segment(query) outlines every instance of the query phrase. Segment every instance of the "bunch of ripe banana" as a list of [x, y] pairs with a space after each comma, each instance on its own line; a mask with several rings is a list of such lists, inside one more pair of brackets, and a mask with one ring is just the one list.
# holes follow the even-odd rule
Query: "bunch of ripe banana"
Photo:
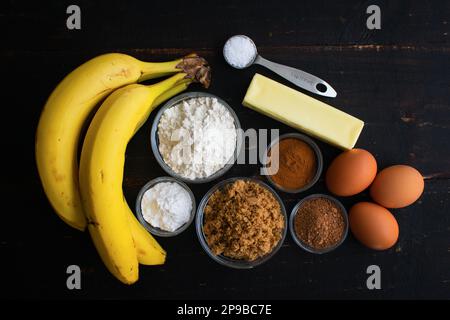
[[[136, 219], [125, 200], [122, 187], [126, 147], [129, 141], [147, 119], [152, 110], [164, 101], [184, 90], [193, 82], [199, 82], [208, 88], [210, 81], [210, 69], [206, 61], [195, 54], [190, 55], [174, 61], [154, 63], [140, 61], [128, 55], [112, 53], [99, 56], [83, 64], [73, 71], [58, 85], [49, 98], [41, 115], [36, 136], [36, 156], [37, 166], [44, 190], [56, 213], [69, 225], [83, 231], [87, 225], [96, 248], [109, 271], [123, 283], [130, 284], [138, 281], [138, 264], [151, 265], [164, 264], [166, 253], [151, 235], [146, 231]], [[101, 101], [105, 98], [90, 124], [82, 148], [79, 169], [77, 159], [79, 142], [84, 124]], [[136, 82], [168, 75], [172, 76], [156, 84], [146, 86]]]

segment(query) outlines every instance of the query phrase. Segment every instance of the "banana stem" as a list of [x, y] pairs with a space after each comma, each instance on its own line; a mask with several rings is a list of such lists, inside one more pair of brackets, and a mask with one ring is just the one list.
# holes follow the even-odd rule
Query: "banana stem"
[[151, 85], [148, 86], [149, 89], [164, 93], [165, 92], [178, 84], [183, 80], [191, 80], [186, 78], [187, 74], [183, 72], [180, 72], [158, 83]]
[[181, 69], [177, 67], [184, 59], [177, 59], [177, 60], [166, 62], [142, 62], [141, 69], [141, 75], [137, 82], [139, 82], [164, 76], [168, 75], [182, 71]]
[[[187, 79], [185, 73], [178, 73], [156, 84], [144, 86], [148, 89], [149, 98], [152, 98], [152, 101], [147, 109], [148, 112], [137, 125], [135, 129], [136, 133], [139, 129], [145, 122], [150, 114], [157, 106], [157, 105], [165, 100], [165, 98], [171, 97], [172, 94], [176, 94], [177, 90], [181, 89], [184, 84], [186, 88], [194, 79]], [[155, 92], [157, 94], [154, 96]]]
[[173, 87], [160, 95], [156, 99], [152, 104], [152, 108], [156, 108], [162, 103], [168, 100], [174, 96], [182, 92], [187, 89], [187, 88], [192, 81], [193, 80], [187, 79], [179, 84], [178, 84]]
[[142, 81], [178, 72], [183, 74], [186, 78], [193, 79], [194, 82], [200, 82], [205, 88], [209, 87], [211, 79], [211, 70], [206, 60], [194, 53], [180, 59], [168, 62], [154, 63], [142, 62], [141, 69], [141, 76], [138, 81]]

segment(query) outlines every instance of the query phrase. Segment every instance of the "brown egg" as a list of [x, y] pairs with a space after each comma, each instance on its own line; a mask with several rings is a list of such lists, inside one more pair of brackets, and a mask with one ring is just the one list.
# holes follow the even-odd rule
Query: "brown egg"
[[371, 184], [375, 177], [377, 172], [377, 164], [375, 159], [372, 154], [365, 150], [361, 149], [352, 149], [342, 153], [333, 160], [328, 169], [326, 175], [326, 184], [329, 191], [338, 196], [351, 196], [361, 192], [367, 188]]
[[371, 249], [380, 250], [384, 250], [393, 246], [398, 241], [399, 229], [398, 224], [394, 216], [385, 208], [373, 203], [367, 202], [361, 202], [356, 204], [350, 209], [349, 216], [349, 220], [350, 228], [354, 236], [363, 244]]
[[408, 206], [417, 200], [421, 195], [424, 189], [424, 181], [422, 176], [415, 168], [404, 165], [393, 165], [395, 166], [388, 167], [379, 172], [371, 186], [370, 193], [374, 201], [387, 208], [400, 208]]

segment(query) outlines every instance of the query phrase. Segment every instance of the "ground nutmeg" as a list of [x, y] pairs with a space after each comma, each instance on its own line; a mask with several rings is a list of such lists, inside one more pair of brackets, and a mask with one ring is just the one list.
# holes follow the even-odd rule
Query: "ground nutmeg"
[[319, 197], [307, 200], [300, 206], [295, 216], [294, 225], [295, 233], [300, 240], [307, 245], [315, 249], [325, 249], [334, 246], [341, 240], [344, 235], [345, 224], [342, 210], [338, 207], [336, 203], [324, 197]]

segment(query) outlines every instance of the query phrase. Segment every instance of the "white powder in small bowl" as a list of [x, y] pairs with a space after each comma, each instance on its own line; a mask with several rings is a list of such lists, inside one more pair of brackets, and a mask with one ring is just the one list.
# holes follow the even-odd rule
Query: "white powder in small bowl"
[[152, 226], [161, 229], [165, 231], [174, 232], [188, 222], [190, 218], [193, 205], [192, 200], [187, 190], [175, 182], [159, 182], [144, 193], [141, 202], [141, 209], [144, 220], [148, 222]]
[[196, 98], [188, 98], [169, 108], [164, 111], [159, 121], [158, 126], [159, 151], [165, 163], [177, 174], [184, 178], [192, 180], [208, 178], [226, 166], [232, 160], [236, 149], [237, 139], [236, 125], [233, 117], [229, 110], [215, 98], [209, 97], [198, 97]]
[[224, 55], [227, 62], [234, 67], [241, 69], [246, 67], [250, 65], [253, 61], [257, 53], [256, 48], [254, 44], [248, 37], [244, 36], [232, 36], [226, 43], [224, 47]]

